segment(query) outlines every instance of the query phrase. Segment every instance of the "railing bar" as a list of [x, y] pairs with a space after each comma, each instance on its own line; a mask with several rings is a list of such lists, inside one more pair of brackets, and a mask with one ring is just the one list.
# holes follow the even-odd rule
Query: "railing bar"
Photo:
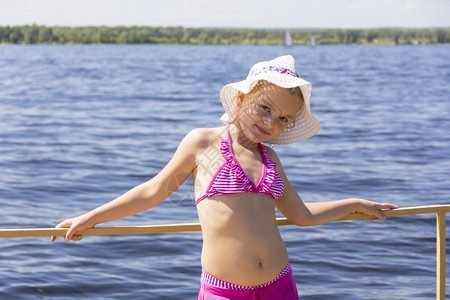
[[446, 212], [438, 212], [436, 216], [436, 224], [437, 228], [436, 237], [436, 300], [444, 300], [446, 296], [445, 293], [446, 269], [446, 216]]
[[[101, 227], [81, 230], [78, 234], [87, 235], [117, 235], [140, 234], [165, 233], [186, 232], [202, 231], [199, 223], [181, 223], [179, 224], [155, 225], [140, 226], [106, 227]], [[64, 236], [68, 229], [64, 228], [33, 228], [31, 229], [6, 229], [0, 230], [0, 237], [34, 237], [57, 236]]]
[[[386, 217], [403, 216], [409, 215], [428, 214], [442, 212], [446, 213], [450, 211], [450, 205], [429, 205], [431, 206], [426, 206], [410, 207], [400, 208], [392, 210], [388, 210], [382, 211]], [[339, 220], [340, 221], [366, 219], [367, 217], [366, 215], [358, 213], [354, 213], [356, 214], [351, 214]]]
[[[139, 226], [107, 227], [101, 227], [83, 230], [78, 233], [85, 235], [111, 235], [134, 234], [168, 233], [180, 232], [201, 231], [201, 227], [199, 223], [181, 223], [179, 224], [151, 225]], [[13, 237], [33, 237], [56, 236], [64, 236], [67, 230], [64, 228], [29, 228], [27, 229], [0, 229], [0, 238]], [[450, 212], [450, 205], [430, 205], [432, 206], [409, 207], [383, 211], [384, 214], [388, 217], [411, 215], [418, 214], [443, 213]], [[340, 221], [367, 219], [369, 216], [359, 213], [353, 213], [339, 220]], [[288, 225], [293, 225], [285, 218], [277, 218], [277, 223], [279, 226]]]

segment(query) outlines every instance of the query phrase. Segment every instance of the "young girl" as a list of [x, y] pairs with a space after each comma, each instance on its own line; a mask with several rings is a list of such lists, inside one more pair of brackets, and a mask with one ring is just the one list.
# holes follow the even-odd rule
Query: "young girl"
[[353, 198], [330, 202], [304, 203], [290, 183], [274, 150], [262, 144], [286, 144], [304, 140], [318, 133], [320, 125], [312, 116], [310, 110], [311, 84], [298, 76], [293, 56], [283, 56], [273, 60], [259, 63], [253, 66], [247, 78], [243, 81], [226, 85], [219, 94], [226, 113], [221, 119], [226, 123], [226, 127], [194, 129], [185, 136], [171, 160], [158, 175], [114, 200], [83, 215], [63, 221], [55, 227], [68, 229], [64, 240], [81, 240], [82, 236], [75, 234], [80, 230], [93, 227], [98, 224], [138, 213], [158, 205], [192, 175], [199, 219], [202, 227], [203, 245], [201, 259], [203, 268], [198, 299], [299, 299], [286, 248], [280, 236], [276, 222], [275, 207], [290, 221], [297, 226], [319, 225], [336, 220], [352, 212], [361, 212], [373, 219], [385, 219], [380, 210], [396, 208], [395, 205]]

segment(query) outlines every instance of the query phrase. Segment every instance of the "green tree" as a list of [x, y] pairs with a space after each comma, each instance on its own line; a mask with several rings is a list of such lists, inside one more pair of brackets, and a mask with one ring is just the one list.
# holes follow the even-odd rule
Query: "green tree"
[[25, 43], [31, 44], [35, 44], [38, 42], [39, 34], [39, 29], [37, 25], [35, 24], [34, 24], [30, 27], [26, 28], [24, 35], [24, 39]]
[[22, 28], [19, 26], [13, 26], [15, 27], [11, 27], [11, 31], [9, 35], [9, 42], [12, 43], [16, 44], [21, 42], [24, 40], [24, 36]]
[[400, 43], [401, 33], [400, 31], [396, 30], [393, 34], [393, 40], [395, 44], [399, 44]]
[[198, 39], [199, 43], [202, 44], [210, 44], [210, 39], [208, 35], [205, 31], [202, 31], [199, 36]]
[[448, 41], [448, 30], [441, 29], [437, 29], [435, 30], [436, 38], [436, 42], [439, 43], [447, 43]]
[[368, 43], [371, 43], [379, 37], [380, 33], [380, 31], [379, 30], [375, 30], [371, 29], [372, 30], [367, 30], [365, 35]]
[[53, 39], [53, 32], [52, 28], [48, 27], [40, 26], [42, 27], [39, 27], [38, 41], [36, 42], [41, 43], [52, 43]]
[[96, 32], [94, 42], [97, 43], [107, 44], [110, 43], [112, 34], [111, 30], [105, 27], [100, 27]]
[[116, 41], [117, 44], [127, 44], [128, 42], [128, 33], [126, 31], [122, 31], [117, 38]]
[[1, 43], [5, 43], [9, 41], [9, 36], [11, 31], [9, 27], [10, 26], [4, 27], [0, 26], [0, 41]]
[[99, 43], [99, 39], [98, 41], [99, 36], [96, 31], [96, 28], [94, 27], [80, 27], [79, 30], [79, 42], [82, 43], [86, 44]]

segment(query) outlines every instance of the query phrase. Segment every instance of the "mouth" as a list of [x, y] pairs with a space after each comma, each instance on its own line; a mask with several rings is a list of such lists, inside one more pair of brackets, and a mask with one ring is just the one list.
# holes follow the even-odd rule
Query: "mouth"
[[269, 132], [266, 131], [262, 128], [257, 125], [255, 125], [257, 130], [262, 136], [269, 135]]

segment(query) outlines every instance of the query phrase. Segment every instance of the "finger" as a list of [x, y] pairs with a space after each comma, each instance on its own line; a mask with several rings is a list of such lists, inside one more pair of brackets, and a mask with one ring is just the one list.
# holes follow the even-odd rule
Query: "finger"
[[80, 226], [79, 224], [77, 225], [72, 224], [72, 225], [66, 233], [65, 237], [65, 241], [71, 241], [69, 240], [77, 241], [81, 240], [83, 237], [83, 236], [79, 234], [75, 234], [79, 231], [85, 227]]
[[382, 212], [383, 211], [380, 211], [377, 207], [374, 211], [373, 209], [369, 215], [370, 216], [374, 217], [372, 218], [368, 219], [370, 220], [385, 220], [386, 218]]
[[[55, 228], [67, 228], [71, 226], [71, 222], [67, 220], [64, 220], [64, 221], [55, 226]], [[54, 242], [56, 240], [57, 236], [51, 236], [51, 242]]]
[[71, 220], [65, 220], [56, 226], [56, 228], [69, 228], [64, 237], [65, 241], [67, 242], [71, 240], [76, 231], [74, 230], [78, 227], [76, 226], [75, 226]]
[[83, 236], [81, 235], [73, 235], [71, 239], [71, 240], [75, 241], [79, 241], [83, 239]]
[[382, 203], [379, 208], [380, 212], [383, 216], [383, 220], [387, 219], [386, 218], [386, 216], [384, 216], [383, 211], [392, 210], [392, 209], [396, 209], [400, 206], [388, 203]]
[[379, 209], [381, 210], [386, 209], [396, 209], [400, 206], [388, 203], [382, 203], [379, 205]]
[[373, 215], [375, 216], [374, 220], [385, 220], [386, 218], [381, 212], [377, 212], [379, 213]]
[[68, 241], [72, 240], [75, 235], [76, 229], [76, 227], [71, 227], [67, 232], [64, 238], [67, 243]]
[[55, 226], [55, 228], [67, 228], [71, 227], [72, 223], [70, 220], [66, 220], [62, 222]]

